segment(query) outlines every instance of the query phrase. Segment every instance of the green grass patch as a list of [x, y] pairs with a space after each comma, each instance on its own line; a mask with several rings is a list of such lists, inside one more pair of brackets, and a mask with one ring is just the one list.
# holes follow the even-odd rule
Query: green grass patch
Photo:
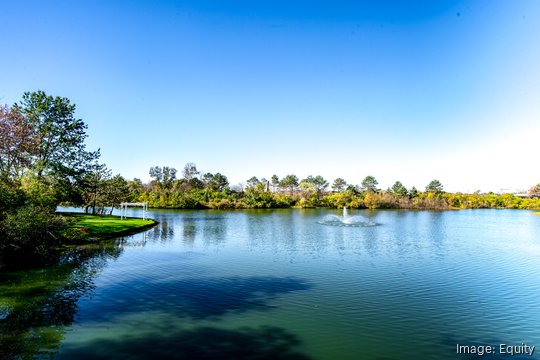
[[60, 213], [64, 216], [71, 222], [71, 225], [69, 231], [75, 235], [78, 233], [83, 236], [87, 235], [91, 237], [111, 237], [124, 235], [138, 232], [151, 227], [158, 223], [155, 220], [151, 219], [144, 220], [140, 218], [122, 218], [118, 216], [108, 215], [92, 215], [81, 213]]

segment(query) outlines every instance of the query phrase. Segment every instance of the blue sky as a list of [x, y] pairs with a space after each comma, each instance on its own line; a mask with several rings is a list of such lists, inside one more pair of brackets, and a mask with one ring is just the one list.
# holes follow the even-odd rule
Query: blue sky
[[200, 170], [224, 173], [234, 185], [255, 175], [260, 178], [293, 173], [301, 177], [319, 174], [330, 180], [340, 177], [357, 184], [367, 175], [374, 175], [383, 189], [398, 180], [422, 190], [431, 179], [439, 179], [448, 191], [483, 191], [527, 188], [540, 182], [540, 168], [537, 161], [540, 127], [540, 2], [532, 0], [412, 1], [171, 1], [19, 1], [2, 3], [0, 104], [16, 103], [25, 91], [43, 90], [48, 94], [68, 97], [77, 107], [77, 115], [89, 125], [88, 147], [101, 148], [102, 159], [115, 173], [147, 180], [149, 166], [166, 165], [182, 169], [186, 162], [195, 162]]

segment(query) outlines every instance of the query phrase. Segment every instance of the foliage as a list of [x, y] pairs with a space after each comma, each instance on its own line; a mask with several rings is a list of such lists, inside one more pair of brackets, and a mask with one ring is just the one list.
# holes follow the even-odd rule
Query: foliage
[[345, 189], [347, 185], [346, 181], [342, 178], [336, 178], [331, 186], [334, 191], [341, 191]]
[[129, 200], [148, 202], [150, 207], [195, 209], [200, 208], [225, 209], [299, 207], [303, 207], [366, 208], [383, 209], [387, 208], [410, 209], [450, 209], [473, 208], [495, 208], [536, 209], [540, 208], [540, 199], [524, 199], [508, 194], [499, 195], [493, 194], [454, 194], [442, 192], [442, 184], [433, 181], [432, 187], [427, 187], [432, 191], [420, 192], [413, 186], [409, 191], [398, 180], [388, 191], [381, 191], [376, 188], [377, 181], [372, 177], [364, 178], [362, 192], [357, 185], [349, 184], [344, 190], [345, 181], [336, 181], [341, 191], [327, 192], [328, 182], [320, 176], [309, 176], [299, 182], [297, 175], [289, 174], [280, 181], [277, 175], [272, 176], [270, 181], [254, 176], [247, 180], [245, 189], [231, 190], [228, 185], [218, 186], [213, 181], [223, 175], [207, 173], [202, 176], [202, 180], [197, 177], [191, 178], [191, 182], [198, 181], [203, 185], [199, 187], [186, 186], [187, 179], [177, 179], [171, 190], [163, 189], [154, 183], [142, 184], [140, 180], [128, 182]]
[[10, 187], [0, 183], [0, 222], [5, 216], [5, 214], [9, 211], [17, 208], [25, 204], [28, 198], [24, 191], [19, 188]]
[[438, 195], [442, 193], [443, 191], [443, 186], [440, 181], [436, 180], [432, 180], [426, 187], [425, 191], [428, 193], [432, 193]]
[[278, 176], [274, 174], [271, 178], [271, 182], [273, 189], [274, 193], [276, 191], [279, 186], [280, 183], [279, 178]]
[[99, 152], [86, 152], [85, 143], [87, 126], [82, 120], [74, 118], [75, 106], [66, 98], [48, 96], [42, 91], [24, 93], [21, 103], [13, 105], [15, 109], [23, 115], [27, 124], [31, 126], [37, 140], [36, 149], [30, 160], [29, 170], [33, 171], [39, 179], [46, 176], [65, 179], [71, 185], [84, 176], [87, 165], [99, 156]]
[[280, 181], [280, 187], [284, 188], [285, 189], [289, 189], [291, 195], [293, 195], [294, 191], [295, 191], [299, 184], [297, 175], [292, 174], [290, 174], [286, 176]]
[[200, 172], [197, 169], [196, 164], [192, 163], [187, 163], [184, 168], [183, 171], [183, 177], [188, 181], [198, 176]]
[[323, 191], [329, 186], [329, 184], [323, 177], [319, 175], [315, 176], [310, 175], [305, 179], [303, 179], [301, 183], [304, 183], [304, 187], [311, 188], [315, 189], [316, 195], [316, 200], [319, 200], [321, 196]]
[[406, 188], [400, 181], [396, 181], [392, 187], [391, 190], [393, 194], [400, 196], [407, 196], [408, 194], [408, 192]]
[[210, 190], [219, 192], [224, 190], [228, 187], [229, 183], [227, 177], [219, 173], [211, 174], [213, 173], [207, 173], [203, 175], [203, 180], [202, 180], [205, 188], [210, 189]]
[[31, 157], [37, 153], [37, 147], [38, 139], [32, 125], [25, 119], [20, 110], [14, 107], [10, 109], [7, 105], [0, 108], [0, 180], [3, 182], [9, 182], [16, 181], [22, 177], [24, 169], [28, 168], [31, 164]]
[[176, 179], [176, 175], [177, 171], [175, 168], [166, 166], [163, 167], [155, 166], [150, 168], [149, 174], [157, 186], [166, 189], [171, 189]]
[[34, 173], [26, 173], [21, 180], [21, 184], [19, 188], [21, 190], [25, 193], [28, 202], [38, 206], [49, 207], [52, 211], [56, 207], [58, 200], [58, 192], [60, 189], [52, 178], [48, 177], [39, 179]]
[[367, 176], [365, 177], [361, 184], [361, 190], [365, 192], [376, 192], [379, 190], [377, 189], [378, 181], [372, 176]]
[[50, 208], [32, 205], [24, 205], [11, 212], [7, 213], [0, 225], [0, 263], [4, 265], [15, 266], [39, 265], [53, 253], [51, 251], [54, 246], [59, 244], [59, 240], [56, 234], [65, 227], [65, 223], [61, 217], [54, 215]]
[[105, 164], [100, 164], [96, 162], [92, 164], [87, 172], [81, 187], [81, 190], [86, 211], [90, 208], [92, 208], [92, 214], [96, 214], [96, 207], [102, 207], [106, 189], [106, 182], [111, 178], [111, 171], [106, 168]]
[[537, 184], [529, 189], [528, 195], [531, 197], [536, 198], [540, 198], [540, 184]]

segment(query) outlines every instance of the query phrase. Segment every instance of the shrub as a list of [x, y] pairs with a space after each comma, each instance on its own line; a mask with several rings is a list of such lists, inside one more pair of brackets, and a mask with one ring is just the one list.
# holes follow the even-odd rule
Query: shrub
[[9, 267], [18, 266], [38, 265], [47, 260], [53, 254], [54, 246], [59, 244], [58, 233], [60, 230], [66, 227], [66, 221], [61, 217], [56, 215], [47, 207], [31, 205], [25, 205], [10, 213], [6, 214], [5, 218], [0, 224], [0, 263]]

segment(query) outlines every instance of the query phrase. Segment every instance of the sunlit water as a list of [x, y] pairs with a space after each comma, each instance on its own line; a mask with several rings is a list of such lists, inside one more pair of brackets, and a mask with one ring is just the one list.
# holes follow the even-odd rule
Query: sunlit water
[[[60, 359], [118, 358], [125, 359], [478, 359], [477, 355], [456, 355], [456, 344], [474, 345], [527, 344], [539, 347], [533, 356], [515, 356], [511, 359], [540, 359], [540, 218], [529, 211], [488, 210], [432, 212], [422, 211], [350, 211], [349, 216], [360, 216], [373, 226], [326, 226], [319, 223], [330, 215], [341, 216], [337, 210], [198, 211], [174, 211], [156, 210], [149, 214], [161, 223], [147, 232], [126, 238], [105, 251], [90, 255], [77, 266], [14, 274], [4, 277], [0, 297], [0, 321], [3, 331], [17, 333], [23, 345], [12, 339], [3, 343], [2, 355], [53, 355]], [[27, 290], [31, 282], [48, 284], [41, 293]], [[500, 355], [480, 357], [498, 359]]]

